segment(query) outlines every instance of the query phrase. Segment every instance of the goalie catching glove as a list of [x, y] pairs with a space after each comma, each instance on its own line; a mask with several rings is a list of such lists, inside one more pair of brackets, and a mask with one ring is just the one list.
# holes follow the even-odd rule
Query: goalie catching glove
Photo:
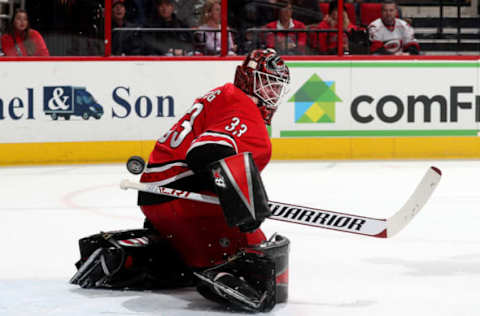
[[223, 210], [226, 221], [229, 226], [238, 226], [242, 232], [251, 232], [257, 229], [266, 218], [272, 214], [268, 205], [268, 198], [259, 173], [252, 158], [251, 153], [242, 153], [222, 159], [211, 164], [210, 168], [213, 179], [215, 190], [219, 198], [221, 206]]

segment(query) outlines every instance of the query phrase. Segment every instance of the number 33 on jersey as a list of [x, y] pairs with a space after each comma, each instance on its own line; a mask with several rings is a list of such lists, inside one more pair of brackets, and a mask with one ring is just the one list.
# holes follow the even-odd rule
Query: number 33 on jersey
[[245, 152], [251, 152], [258, 169], [262, 170], [269, 161], [271, 154], [271, 144], [263, 118], [256, 104], [244, 93], [232, 84], [229, 83], [213, 90], [203, 97], [196, 99], [194, 103], [177, 123], [161, 137], [157, 140], [156, 147], [149, 160], [149, 164], [161, 165], [171, 161], [184, 161], [188, 151], [199, 146], [215, 143], [220, 145], [232, 147], [236, 153]]
[[233, 117], [231, 123], [225, 127], [225, 130], [229, 132], [232, 132], [232, 135], [239, 137], [247, 131], [248, 129], [247, 125], [242, 123], [243, 124], [239, 124], [241, 123], [239, 118], [237, 117]]

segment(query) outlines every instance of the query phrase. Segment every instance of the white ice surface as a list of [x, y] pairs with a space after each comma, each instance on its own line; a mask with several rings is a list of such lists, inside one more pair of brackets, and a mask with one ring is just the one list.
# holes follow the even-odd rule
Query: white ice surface
[[[268, 220], [264, 223], [263, 228], [267, 235], [277, 231], [291, 239], [289, 303], [275, 306], [270, 315], [383, 315], [449, 315], [480, 315], [480, 188], [480, 161], [418, 161], [376, 162], [272, 162], [262, 174], [270, 199], [290, 203], [383, 218], [391, 215], [402, 206], [430, 165], [435, 165], [443, 171], [443, 177], [436, 191], [419, 215], [393, 239], [379, 239]], [[230, 311], [204, 299], [192, 288], [170, 291], [143, 292], [127, 291], [84, 290], [67, 283], [75, 271], [74, 263], [78, 258], [78, 238], [101, 231], [141, 227], [142, 216], [136, 205], [136, 192], [121, 191], [117, 185], [122, 178], [137, 179], [126, 172], [124, 165], [96, 165], [0, 168], [0, 315], [69, 315], [154, 315], [158, 316], [185, 315], [233, 315]]]

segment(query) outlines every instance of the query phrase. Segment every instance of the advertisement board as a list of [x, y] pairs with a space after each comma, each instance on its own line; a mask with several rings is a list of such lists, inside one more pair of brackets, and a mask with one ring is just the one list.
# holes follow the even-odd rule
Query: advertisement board
[[1, 126], [0, 143], [65, 142], [142, 140], [153, 140], [172, 125], [179, 116], [192, 104], [194, 99], [231, 78], [234, 72], [234, 63], [224, 63], [219, 67], [213, 62], [188, 63], [164, 62], [123, 62], [57, 62], [3, 63], [0, 69], [1, 86], [0, 91], [0, 122]]
[[399, 68], [395, 62], [357, 63], [347, 62], [343, 63], [310, 62], [306, 63], [290, 63], [293, 81], [287, 104], [277, 115], [276, 125], [273, 133], [274, 137], [306, 137], [387, 136], [476, 136], [480, 119], [480, 100], [478, 70], [478, 63], [437, 63], [433, 65], [423, 62], [410, 62]]
[[[480, 157], [478, 139], [480, 118], [479, 61], [360, 61], [289, 61], [292, 83], [286, 98], [277, 111], [270, 130], [274, 147], [273, 159], [370, 159], [393, 158], [463, 158]], [[4, 155], [0, 162], [7, 163], [120, 161], [130, 154], [147, 155], [153, 143], [182, 115], [195, 99], [215, 87], [232, 81], [238, 61], [99, 61], [5, 62], [0, 69], [0, 149]]]

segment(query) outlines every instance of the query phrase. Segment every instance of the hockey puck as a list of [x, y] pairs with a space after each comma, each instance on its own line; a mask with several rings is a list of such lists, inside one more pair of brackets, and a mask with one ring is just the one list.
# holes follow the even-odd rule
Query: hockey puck
[[131, 173], [137, 175], [143, 172], [143, 171], [145, 167], [145, 162], [143, 158], [139, 156], [131, 156], [127, 161], [126, 166], [127, 170]]

